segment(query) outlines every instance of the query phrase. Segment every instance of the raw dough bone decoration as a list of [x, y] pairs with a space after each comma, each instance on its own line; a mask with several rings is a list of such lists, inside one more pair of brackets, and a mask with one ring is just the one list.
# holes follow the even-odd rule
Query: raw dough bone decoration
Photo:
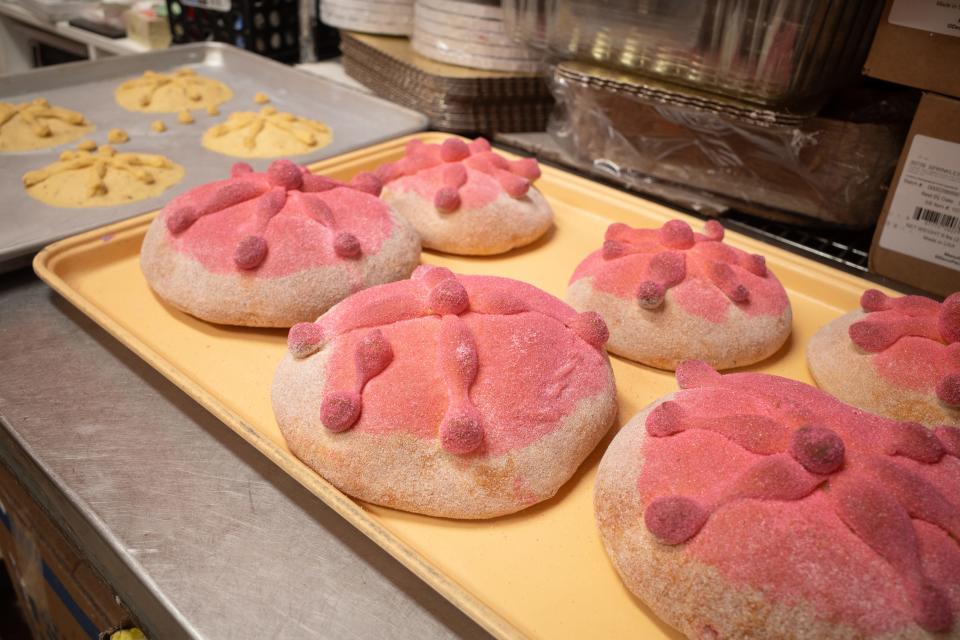
[[221, 104], [232, 97], [232, 91], [222, 82], [197, 74], [194, 69], [185, 68], [169, 73], [159, 73], [152, 71], [147, 71], [140, 77], [127, 80], [118, 87], [115, 93], [118, 103], [126, 109], [137, 111], [174, 113], [187, 109], [203, 109]]
[[18, 116], [30, 126], [34, 134], [39, 137], [48, 137], [52, 135], [52, 131], [49, 125], [42, 121], [52, 119], [59, 120], [71, 125], [80, 126], [87, 124], [83, 115], [78, 112], [59, 107], [53, 107], [45, 98], [38, 98], [28, 103], [16, 104], [0, 103], [0, 127], [4, 126], [14, 118]]
[[[47, 147], [68, 142], [83, 135], [93, 128], [81, 113], [52, 105], [45, 98], [36, 98], [30, 102], [18, 104], [0, 102], [0, 149], [17, 151]], [[34, 141], [28, 144], [20, 142], [12, 145], [4, 139], [3, 131], [17, 121], [21, 121], [27, 126]]]
[[[239, 157], [267, 157], [281, 155], [293, 155], [310, 151], [328, 145], [331, 139], [330, 129], [321, 122], [299, 117], [293, 114], [279, 111], [274, 106], [267, 106], [256, 112], [235, 112], [229, 115], [227, 120], [208, 129], [203, 138], [204, 146], [216, 152]], [[269, 135], [284, 139], [285, 148], [280, 149], [271, 149], [272, 143], [263, 141]], [[231, 149], [227, 141], [239, 135], [239, 148]]]
[[[530, 300], [525, 301], [506, 294], [469, 297], [467, 291], [455, 275], [445, 268], [422, 266], [417, 268], [411, 278], [421, 286], [403, 290], [392, 296], [382, 297], [373, 292], [350, 299], [342, 312], [325, 315], [315, 323], [300, 323], [291, 329], [288, 340], [291, 355], [299, 359], [310, 356], [335, 337], [356, 330], [365, 332], [354, 353], [357, 375], [353, 388], [328, 390], [321, 404], [321, 422], [329, 431], [340, 432], [350, 429], [360, 417], [364, 386], [390, 365], [393, 355], [391, 345], [377, 326], [428, 316], [441, 317], [436, 359], [448, 397], [447, 408], [438, 430], [440, 446], [448, 453], [466, 455], [477, 449], [484, 440], [483, 422], [479, 410], [471, 403], [469, 392], [477, 376], [478, 362], [477, 344], [466, 324], [458, 317], [469, 311], [480, 314], [511, 315], [534, 311], [554, 317], [551, 310]], [[577, 314], [571, 310], [567, 316], [555, 318], [594, 348], [601, 349], [608, 336], [606, 326], [596, 313]]]
[[117, 171], [125, 173], [146, 186], [156, 183], [156, 177], [150, 169], [173, 169], [173, 163], [161, 156], [133, 153], [117, 153], [111, 146], [103, 145], [94, 153], [86, 150], [64, 151], [60, 156], [60, 162], [44, 169], [29, 172], [23, 176], [24, 187], [30, 188], [56, 175], [71, 171], [90, 169], [90, 177], [87, 197], [93, 197], [107, 194], [107, 186], [105, 180], [108, 171]]

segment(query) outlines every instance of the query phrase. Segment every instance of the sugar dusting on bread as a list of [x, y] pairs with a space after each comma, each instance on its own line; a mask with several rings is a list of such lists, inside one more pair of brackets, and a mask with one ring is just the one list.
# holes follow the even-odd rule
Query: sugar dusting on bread
[[419, 261], [420, 241], [414, 229], [377, 196], [382, 185], [373, 174], [358, 174], [347, 183], [313, 174], [289, 160], [277, 160], [265, 172], [257, 172], [247, 163], [234, 163], [229, 178], [198, 187], [171, 201], [150, 224], [141, 252], [141, 267], [152, 289], [170, 305], [204, 320], [227, 324], [288, 327], [298, 322], [313, 320], [348, 295], [363, 288], [408, 277]]
[[531, 185], [542, 175], [537, 161], [531, 158], [509, 160], [491, 149], [489, 142], [482, 138], [469, 142], [451, 137], [438, 144], [431, 144], [415, 139], [408, 142], [402, 159], [378, 167], [376, 174], [385, 186], [384, 197], [414, 224], [423, 237], [425, 246], [455, 253], [485, 255], [502, 252], [528, 243], [540, 236], [551, 226], [552, 214], [548, 204]]
[[949, 295], [942, 303], [920, 296], [889, 297], [877, 290], [868, 290], [861, 296], [861, 306], [866, 316], [849, 326], [848, 333], [853, 343], [863, 351], [873, 355], [872, 361], [879, 375], [893, 386], [923, 392], [933, 392], [940, 401], [948, 407], [960, 409], [960, 292]]
[[[417, 323], [404, 328], [405, 339], [422, 347], [422, 357], [435, 359], [434, 371], [440, 383], [428, 396], [446, 395], [441, 404], [446, 407], [438, 427], [427, 422], [411, 428], [422, 437], [433, 437], [433, 430], [438, 428], [440, 446], [451, 453], [466, 454], [477, 450], [484, 440], [483, 415], [473, 398], [509, 427], [495, 440], [486, 443], [486, 452], [500, 453], [537, 435], [547, 417], [570, 409], [583, 393], [595, 393], [604, 377], [591, 381], [579, 370], [587, 354], [575, 345], [579, 340], [595, 352], [601, 352], [608, 332], [602, 318], [591, 312], [579, 314], [560, 302], [528, 285], [503, 279], [457, 276], [445, 268], [420, 266], [410, 280], [370, 289], [349, 298], [316, 322], [295, 325], [289, 335], [289, 350], [296, 359], [311, 356], [332, 342], [338, 343], [328, 364], [332, 380], [321, 405], [321, 424], [338, 433], [356, 425], [362, 429], [402, 429], [417, 422], [415, 412], [394, 397], [374, 398], [369, 420], [364, 424], [361, 403], [364, 388], [393, 362], [392, 335], [396, 323]], [[493, 357], [490, 350], [507, 354], [522, 370], [509, 382], [536, 398], [534, 388], [524, 389], [525, 384], [539, 385], [547, 378], [555, 378], [540, 406], [515, 406], [512, 391], [488, 386], [496, 383], [481, 376], [479, 363]], [[408, 387], [424, 375], [420, 362], [396, 363], [392, 384]], [[487, 318], [501, 317], [497, 324], [515, 336], [527, 336], [528, 344], [497, 345], [487, 328]], [[548, 353], [527, 347], [549, 339], [566, 348], [562, 353]], [[589, 357], [588, 371], [604, 359], [596, 354]], [[576, 339], [561, 339], [561, 327]], [[390, 416], [389, 421], [374, 417], [385, 410]], [[410, 380], [398, 372], [409, 369]]]
[[[709, 221], [703, 234], [695, 233], [687, 222], [671, 219], [658, 229], [636, 229], [621, 223], [609, 225], [602, 248], [588, 257], [576, 268], [570, 283], [591, 276], [595, 289], [638, 301], [645, 309], [656, 309], [662, 304], [667, 291], [673, 290], [675, 299], [687, 312], [721, 323], [730, 305], [736, 303], [746, 314], [781, 314], [789, 303], [783, 289], [767, 269], [763, 257], [751, 254], [723, 243], [723, 228], [717, 221]], [[695, 280], [710, 286], [690, 286]]]
[[[960, 464], [955, 447], [960, 430], [945, 425], [934, 431], [864, 413], [802, 383], [763, 374], [743, 373], [720, 376], [700, 363], [684, 363], [676, 372], [682, 390], [650, 406], [620, 432], [602, 461], [597, 484], [597, 514], [607, 547], [628, 585], [662, 616], [689, 634], [708, 624], [725, 637], [745, 628], [760, 636], [837, 637], [891, 634], [897, 637], [956, 630], [960, 603]], [[696, 601], [683, 594], [696, 584]]]
[[702, 359], [721, 369], [750, 364], [775, 352], [790, 333], [791, 311], [786, 293], [761, 256], [747, 253], [724, 243], [724, 230], [718, 221], [707, 221], [702, 234], [694, 231], [686, 221], [670, 220], [658, 229], [638, 229], [619, 222], [609, 225], [601, 248], [587, 256], [575, 270], [568, 285], [568, 299], [576, 308], [597, 310], [612, 328], [610, 346], [613, 352], [652, 366], [671, 368], [684, 359]]
[[462, 518], [484, 518], [511, 513], [552, 496], [602, 438], [616, 415], [615, 386], [603, 345], [607, 330], [597, 314], [580, 314], [552, 296], [526, 283], [489, 276], [457, 276], [442, 267], [420, 266], [411, 279], [361, 291], [331, 309], [316, 322], [294, 325], [288, 337], [289, 352], [278, 369], [272, 391], [277, 422], [292, 452], [344, 492], [367, 501], [426, 514]]
[[378, 199], [380, 183], [372, 174], [360, 174], [348, 183], [313, 175], [289, 160], [277, 160], [263, 173], [254, 172], [248, 163], [236, 163], [229, 179], [198, 187], [171, 202], [162, 212], [174, 248], [193, 257], [213, 272], [226, 273], [239, 270], [253, 272], [259, 277], [281, 277], [306, 268], [326, 265], [376, 252], [393, 230], [388, 207]]

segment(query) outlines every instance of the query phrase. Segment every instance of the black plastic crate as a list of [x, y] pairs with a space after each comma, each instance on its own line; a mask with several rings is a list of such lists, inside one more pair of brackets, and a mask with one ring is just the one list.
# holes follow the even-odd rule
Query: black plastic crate
[[279, 61], [292, 64], [299, 61], [299, 29], [298, 0], [166, 0], [171, 31], [174, 43], [184, 43], [210, 40], [227, 43]]

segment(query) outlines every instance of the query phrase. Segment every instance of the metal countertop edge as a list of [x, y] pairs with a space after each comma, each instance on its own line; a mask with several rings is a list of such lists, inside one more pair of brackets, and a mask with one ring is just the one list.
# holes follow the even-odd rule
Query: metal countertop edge
[[[143, 573], [142, 569], [93, 512], [82, 508], [86, 503], [52, 470], [41, 463], [31, 448], [17, 433], [6, 417], [0, 414], [0, 463], [5, 465], [51, 518], [55, 522], [62, 527], [72, 543], [77, 546], [95, 569], [117, 594], [124, 606], [136, 615], [137, 621], [148, 637], [157, 638], [184, 637], [201, 639], [197, 631], [166, 597], [156, 584]], [[114, 585], [125, 585], [124, 593], [118, 593]]]

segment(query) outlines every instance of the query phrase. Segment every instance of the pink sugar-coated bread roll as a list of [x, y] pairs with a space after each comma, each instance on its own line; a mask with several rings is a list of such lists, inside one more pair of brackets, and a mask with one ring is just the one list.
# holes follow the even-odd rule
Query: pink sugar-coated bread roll
[[941, 303], [922, 296], [889, 297], [877, 290], [866, 290], [861, 297], [861, 309], [845, 314], [820, 329], [809, 342], [807, 349], [808, 367], [818, 386], [843, 401], [868, 411], [894, 419], [918, 422], [932, 428], [943, 423], [960, 427], [960, 292], [953, 293]]
[[228, 179], [200, 186], [173, 200], [154, 219], [146, 235], [141, 252], [141, 269], [154, 292], [170, 305], [204, 320], [225, 324], [270, 327], [289, 327], [298, 322], [312, 321], [337, 302], [360, 289], [408, 277], [419, 262], [420, 242], [414, 229], [377, 197], [381, 184], [372, 174], [360, 174], [347, 184], [313, 174], [289, 160], [277, 160], [263, 173], [255, 173], [247, 163], [235, 164]]
[[282, 433], [292, 453], [345, 493], [369, 502], [428, 515], [467, 519], [488, 518], [514, 512], [554, 496], [608, 430], [617, 412], [614, 379], [603, 345], [608, 334], [602, 320], [594, 313], [579, 314], [551, 295], [523, 282], [491, 276], [456, 276], [445, 268], [420, 266], [411, 279], [368, 289], [341, 302], [315, 322], [293, 326], [288, 337], [289, 352], [278, 367], [273, 386], [273, 409]]
[[791, 307], [784, 288], [759, 255], [753, 255], [723, 243], [724, 229], [717, 221], [707, 221], [703, 234], [694, 232], [685, 221], [671, 220], [658, 229], [638, 229], [616, 222], [607, 229], [602, 247], [585, 258], [577, 267], [568, 284], [567, 301], [578, 310], [599, 312], [611, 330], [608, 351], [647, 365], [670, 370], [686, 359], [700, 359], [721, 370], [755, 363], [775, 353], [789, 337], [792, 322]]
[[531, 243], [546, 233], [552, 226], [553, 212], [546, 200], [531, 184], [541, 175], [538, 163], [532, 158], [510, 161], [491, 150], [489, 143], [483, 137], [468, 143], [458, 138], [449, 138], [441, 144], [428, 144], [412, 139], [407, 145], [404, 157], [396, 162], [381, 166], [376, 172], [384, 185], [381, 197], [409, 221], [420, 233], [424, 247], [461, 255], [486, 255], [502, 253]]
[[693, 638], [960, 638], [960, 429], [944, 426], [933, 432], [915, 423], [899, 422], [866, 413], [806, 384], [762, 373], [721, 374], [703, 362], [690, 361], [677, 367], [678, 391], [653, 402], [619, 431], [600, 462], [595, 489], [595, 513], [605, 548], [626, 586], [662, 619]]

